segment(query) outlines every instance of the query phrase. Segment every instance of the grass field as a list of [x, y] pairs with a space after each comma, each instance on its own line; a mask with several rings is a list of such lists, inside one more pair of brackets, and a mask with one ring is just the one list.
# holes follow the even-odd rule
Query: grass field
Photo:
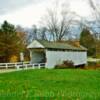
[[100, 100], [100, 71], [98, 70], [92, 71], [94, 70], [74, 70], [53, 70], [42, 69], [40, 70], [30, 70], [20, 71], [8, 73], [4, 73], [0, 74], [0, 100]]

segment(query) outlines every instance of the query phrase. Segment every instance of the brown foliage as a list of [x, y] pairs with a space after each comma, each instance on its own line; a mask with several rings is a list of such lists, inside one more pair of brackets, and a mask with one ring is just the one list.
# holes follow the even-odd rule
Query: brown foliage
[[55, 69], [64, 69], [71, 68], [75, 68], [74, 63], [72, 61], [66, 60], [67, 61], [63, 61], [63, 63], [58, 65], [55, 65]]

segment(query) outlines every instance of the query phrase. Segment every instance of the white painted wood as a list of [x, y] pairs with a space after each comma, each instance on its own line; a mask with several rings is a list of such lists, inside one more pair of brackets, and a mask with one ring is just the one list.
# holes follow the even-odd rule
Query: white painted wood
[[27, 47], [28, 49], [35, 48], [44, 48], [44, 46], [36, 40], [35, 40]]
[[87, 62], [87, 52], [85, 51], [52, 51], [46, 50], [46, 54], [47, 62], [46, 67], [49, 68], [53, 68], [56, 64], [60, 64], [65, 60], [70, 60], [74, 62], [74, 65], [79, 65], [88, 63]]
[[[44, 55], [40, 52], [38, 50], [38, 52], [33, 49], [40, 48], [42, 48], [45, 52], [46, 60], [47, 58], [46, 67], [49, 68], [55, 68], [53, 67], [57, 64], [61, 64], [64, 60], [69, 60], [73, 61], [74, 65], [88, 64], [87, 63], [87, 51], [83, 51], [79, 50], [80, 51], [76, 50], [78, 51], [73, 50], [72, 52], [72, 50], [64, 51], [59, 50], [55, 51], [53, 50], [51, 51], [45, 48], [41, 43], [36, 40], [35, 40], [27, 47], [30, 49], [30, 53], [31, 63], [34, 63], [32, 64], [37, 63], [43, 63], [41, 62], [44, 57]], [[35, 64], [34, 67], [35, 69]]]
[[[74, 62], [74, 66], [75, 65], [87, 64], [87, 51], [51, 51], [47, 50], [45, 51], [46, 55], [46, 60], [47, 58], [46, 67], [49, 68], [55, 68], [53, 67], [57, 64], [61, 64], [64, 60], [70, 60]], [[40, 62], [43, 57], [44, 56], [38, 53], [39, 52], [34, 52], [34, 50], [31, 50], [31, 63], [39, 63], [39, 60]]]
[[19, 70], [19, 66], [17, 64], [16, 69]]
[[[9, 67], [14, 67], [18, 70], [23, 69], [27, 69], [31, 68], [35, 69], [36, 68], [40, 69], [42, 66], [41, 65], [41, 64], [44, 65], [43, 68], [44, 66], [45, 68], [45, 63], [37, 63], [33, 64], [27, 63], [23, 63], [23, 64], [19, 62], [20, 63], [0, 63], [0, 67], [3, 67], [7, 69], [8, 67], [11, 68]], [[38, 66], [35, 66], [36, 65]], [[24, 68], [21, 68], [22, 67]]]
[[7, 70], [8, 66], [7, 65], [9, 64], [5, 64]]
[[27, 63], [25, 66], [25, 69], [29, 69], [27, 67]]

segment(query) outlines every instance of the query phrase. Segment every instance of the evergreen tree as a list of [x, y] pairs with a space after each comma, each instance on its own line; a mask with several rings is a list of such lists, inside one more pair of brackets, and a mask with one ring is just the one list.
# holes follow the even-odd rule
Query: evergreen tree
[[5, 22], [1, 25], [0, 32], [0, 56], [1, 60], [0, 58], [1, 62], [3, 61], [4, 62], [9, 62], [9, 59], [11, 55], [14, 55], [19, 54], [19, 53], [21, 49], [21, 45], [20, 38], [18, 36], [15, 28], [14, 25], [10, 24], [6, 21], [3, 21]]
[[80, 44], [87, 48], [88, 50], [88, 56], [95, 56], [96, 50], [95, 46], [96, 48], [95, 41], [95, 40], [93, 36], [88, 29], [84, 28], [82, 32], [81, 31], [80, 40]]

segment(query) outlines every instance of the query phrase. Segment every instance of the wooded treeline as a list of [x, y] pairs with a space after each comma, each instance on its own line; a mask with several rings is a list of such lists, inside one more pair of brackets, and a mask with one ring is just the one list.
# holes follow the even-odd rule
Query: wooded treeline
[[15, 27], [15, 26], [11, 24], [6, 21], [3, 21], [5, 22], [1, 25], [0, 32], [0, 62], [8, 62], [12, 59], [14, 59], [18, 60], [20, 59], [15, 57], [19, 57], [20, 52], [22, 52], [26, 49], [26, 45], [24, 41], [25, 38], [24, 37], [25, 33], [24, 35], [24, 32], [18, 32]]
[[[53, 9], [48, 9], [46, 15], [44, 15], [40, 22], [40, 27], [33, 25], [31, 29], [27, 29], [23, 28], [20, 26], [15, 26], [6, 21], [3, 21], [5, 22], [1, 24], [0, 31], [0, 62], [9, 62], [13, 60], [14, 61], [20, 61], [20, 52], [24, 52], [24, 54], [28, 60], [29, 53], [26, 46], [34, 40], [39, 40], [56, 41], [62, 41], [75, 40], [79, 40], [81, 45], [82, 45], [88, 49], [88, 56], [96, 57], [100, 57], [100, 32], [96, 31], [95, 28], [90, 25], [86, 19], [85, 18], [83, 22], [83, 18], [80, 17], [80, 21], [75, 21], [74, 18], [79, 15], [75, 14], [77, 13], [71, 12], [69, 13], [67, 9], [65, 8], [60, 11], [56, 8], [58, 8], [56, 4], [56, 7], [52, 8]], [[96, 22], [98, 22], [99, 23], [98, 28], [100, 29], [100, 13], [92, 0], [89, 0], [89, 3], [91, 7], [92, 8], [96, 18]], [[72, 29], [74, 25], [73, 23], [77, 23], [78, 27], [79, 26], [78, 30], [80, 30], [80, 34], [78, 38], [76, 37], [73, 38], [72, 30], [70, 29]], [[72, 38], [69, 38], [70, 35]], [[74, 30], [73, 32], [75, 32]]]

